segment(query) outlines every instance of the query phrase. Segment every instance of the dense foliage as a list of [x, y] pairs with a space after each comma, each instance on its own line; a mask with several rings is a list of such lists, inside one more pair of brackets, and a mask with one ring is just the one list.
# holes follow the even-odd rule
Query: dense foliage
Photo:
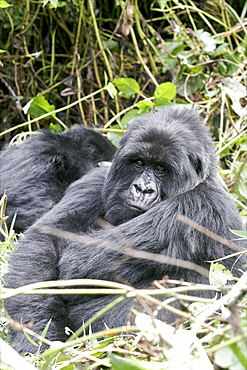
[[[45, 127], [55, 131], [60, 131], [71, 125], [80, 123], [104, 132], [117, 145], [131, 118], [152, 108], [174, 103], [195, 105], [204, 117], [211, 130], [221, 162], [220, 172], [227, 188], [235, 198], [242, 216], [246, 215], [247, 148], [246, 135], [247, 127], [246, 92], [247, 60], [247, 3], [243, 0], [204, 0], [200, 1], [184, 0], [133, 1], [53, 0], [0, 0], [1, 31], [0, 49], [1, 55], [0, 90], [1, 108], [0, 113], [1, 145], [12, 140], [20, 139], [30, 131]], [[184, 329], [182, 323], [177, 331], [163, 323], [152, 322], [149, 317], [140, 316], [136, 323], [140, 334], [136, 337], [130, 332], [120, 336], [114, 336], [115, 331], [109, 331], [105, 341], [97, 341], [97, 333], [90, 335], [83, 341], [74, 338], [75, 348], [61, 352], [55, 349], [36, 359], [39, 369], [78, 369], [83, 368], [142, 369], [194, 369], [198, 368], [240, 370], [244, 369], [247, 361], [244, 349], [245, 326], [243, 309], [247, 303], [242, 293], [246, 287], [244, 278], [218, 302], [195, 302], [190, 313], [193, 327], [190, 332]], [[1, 244], [1, 265], [3, 274], [6, 268], [6, 259], [15, 242], [15, 234], [12, 228], [4, 232], [5, 242]], [[217, 263], [212, 266], [212, 281], [213, 287], [226, 284], [226, 276]], [[165, 292], [165, 282], [160, 282], [155, 288], [163, 289], [162, 293], [185, 299], [187, 285]], [[7, 341], [5, 326], [6, 320], [3, 314], [2, 323], [2, 337]], [[142, 294], [147, 300], [155, 302], [148, 292], [135, 292], [130, 294]], [[212, 314], [223, 306], [224, 310], [218, 316], [206, 321]], [[5, 198], [1, 198], [1, 212], [4, 217]], [[3, 299], [15, 293], [3, 291]], [[9, 354], [10, 363], [15, 366], [14, 356]], [[241, 296], [240, 304], [235, 302]]]

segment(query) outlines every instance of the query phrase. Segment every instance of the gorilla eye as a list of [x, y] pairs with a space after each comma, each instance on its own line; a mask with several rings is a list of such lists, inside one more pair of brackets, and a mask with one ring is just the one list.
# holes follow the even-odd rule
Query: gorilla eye
[[144, 161], [141, 160], [141, 159], [137, 159], [132, 162], [139, 167], [145, 166], [144, 165]]
[[164, 166], [160, 165], [156, 165], [155, 167], [155, 171], [156, 170], [159, 172], [164, 172], [166, 170]]

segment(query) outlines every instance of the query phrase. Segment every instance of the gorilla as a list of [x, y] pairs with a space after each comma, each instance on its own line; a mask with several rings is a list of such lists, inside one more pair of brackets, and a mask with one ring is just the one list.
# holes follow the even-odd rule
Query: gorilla
[[65, 191], [69, 185], [90, 170], [100, 161], [110, 161], [114, 153], [114, 148], [110, 142], [99, 133], [91, 129], [87, 129], [82, 126], [76, 126], [59, 134], [55, 134], [48, 131], [42, 131], [26, 140], [22, 144], [9, 146], [0, 153], [0, 196], [6, 191], [8, 199], [7, 204], [7, 214], [9, 217], [7, 222], [8, 226], [17, 211], [17, 216], [15, 224], [15, 230], [19, 232], [23, 231], [53, 207], [63, 196]]
[[[190, 268], [169, 262], [177, 259], [192, 262], [208, 270], [210, 266], [210, 261], [223, 257], [232, 253], [231, 249], [177, 219], [177, 215], [183, 215], [213, 232], [229, 240], [234, 236], [229, 229], [242, 229], [241, 221], [234, 203], [217, 178], [217, 161], [209, 132], [197, 113], [179, 106], [168, 106], [166, 108], [136, 117], [121, 140], [110, 168], [104, 167], [92, 171], [70, 185], [61, 201], [50, 211], [27, 230], [18, 248], [11, 256], [9, 272], [6, 277], [6, 287], [13, 288], [30, 283], [43, 281], [86, 278], [125, 282], [136, 288], [148, 288], [154, 280], [167, 276], [172, 279], [181, 280], [197, 283], [208, 283], [208, 277]], [[66, 326], [75, 331], [86, 321], [115, 298], [110, 295], [81, 295], [19, 295], [6, 300], [6, 307], [10, 316], [15, 319], [21, 319], [23, 324], [32, 323], [32, 330], [40, 334], [51, 318], [47, 339], [65, 341], [67, 337], [64, 330]], [[129, 298], [112, 309], [91, 325], [94, 331], [126, 325], [133, 300]], [[29, 343], [21, 331], [13, 332], [12, 343], [20, 353], [36, 351], [34, 345]], [[243, 256], [226, 258], [221, 262], [236, 276], [240, 275], [244, 260]], [[48, 227], [80, 234], [84, 241], [80, 242], [47, 232]], [[139, 252], [151, 252], [156, 254], [156, 260], [124, 255], [125, 245]], [[164, 311], [165, 320], [171, 322], [174, 318], [168, 311]], [[205, 291], [200, 293], [204, 297], [212, 297], [215, 293]], [[110, 228], [102, 227], [103, 220], [114, 227]], [[162, 261], [162, 256], [168, 257], [168, 262]], [[238, 245], [240, 251], [243, 246], [239, 240]]]

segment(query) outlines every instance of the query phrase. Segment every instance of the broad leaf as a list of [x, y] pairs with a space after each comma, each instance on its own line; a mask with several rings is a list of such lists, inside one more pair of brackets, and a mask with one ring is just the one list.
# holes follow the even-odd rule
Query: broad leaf
[[113, 98], [117, 95], [117, 91], [113, 83], [111, 82], [109, 82], [106, 87], [106, 88], [108, 92], [111, 97], [112, 98]]
[[164, 82], [166, 83], [162, 83], [155, 89], [154, 94], [155, 97], [157, 101], [165, 101], [175, 99], [173, 98], [177, 95], [176, 94], [177, 89], [175, 85], [170, 82]]
[[153, 108], [154, 104], [154, 103], [150, 101], [146, 101], [142, 100], [144, 101], [139, 101], [136, 105], [139, 110], [139, 114], [145, 113], [147, 112], [149, 108]]
[[[37, 117], [41, 116], [46, 113], [51, 112], [56, 109], [54, 105], [50, 105], [43, 95], [37, 95], [31, 102], [28, 111], [32, 116]], [[50, 116], [49, 116], [45, 118], [50, 120]], [[55, 115], [56, 114], [52, 114], [53, 118]]]
[[156, 363], [151, 361], [150, 362], [144, 361], [140, 361], [134, 358], [125, 358], [111, 354], [110, 357], [111, 362], [112, 366], [112, 369], [117, 370], [161, 370], [165, 369], [164, 364], [160, 363]]
[[247, 231], [237, 230], [231, 230], [232, 233], [244, 239], [247, 239]]
[[0, 0], [0, 8], [7, 8], [12, 6], [12, 4], [8, 4], [5, 0]]
[[128, 98], [132, 97], [133, 95], [141, 93], [140, 92], [140, 87], [138, 83], [138, 82], [131, 78], [118, 78], [113, 81], [116, 86], [120, 92], [121, 96]]
[[233, 280], [233, 276], [231, 272], [225, 268], [222, 264], [216, 263], [211, 263], [209, 275], [209, 280], [211, 285], [216, 286], [224, 286], [226, 285], [228, 280]]
[[114, 128], [116, 130], [121, 130], [121, 127], [118, 125], [115, 125], [111, 126], [111, 131], [108, 131], [107, 134], [107, 138], [114, 146], [118, 147], [120, 141], [122, 136], [123, 136], [123, 132], [114, 132]]
[[131, 121], [134, 118], [138, 115], [138, 111], [137, 109], [133, 109], [131, 110], [124, 115], [121, 120], [121, 124], [124, 129], [127, 129], [128, 125]]

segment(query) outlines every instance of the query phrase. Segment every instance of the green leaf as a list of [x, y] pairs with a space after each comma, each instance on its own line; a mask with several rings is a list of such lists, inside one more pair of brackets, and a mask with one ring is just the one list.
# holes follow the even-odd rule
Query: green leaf
[[25, 332], [23, 332], [25, 336], [30, 343], [36, 347], [40, 346], [35, 342], [34, 341], [29, 335], [29, 334], [24, 331]]
[[118, 78], [113, 81], [116, 86], [120, 92], [121, 96], [128, 98], [132, 97], [133, 95], [141, 93], [140, 92], [140, 87], [138, 83], [138, 82], [131, 78]]
[[58, 5], [58, 0], [43, 0], [43, 7], [48, 3], [50, 3], [51, 7], [56, 9]]
[[[231, 347], [225, 347], [220, 349], [215, 353], [214, 362], [217, 365], [221, 368], [231, 370], [245, 370], [246, 368], [246, 356], [242, 355], [247, 352], [246, 351], [246, 344], [242, 341], [236, 345], [240, 346], [239, 350], [241, 350], [241, 357], [237, 355], [236, 354]], [[244, 361], [241, 359], [244, 358]]]
[[117, 91], [113, 83], [111, 82], [109, 82], [106, 87], [106, 89], [111, 97], [112, 98], [113, 98], [117, 95]]
[[153, 108], [154, 104], [154, 103], [150, 101], [146, 101], [142, 100], [144, 101], [139, 101], [136, 105], [139, 110], [138, 114], [142, 114], [148, 111], [149, 108]]
[[176, 95], [176, 93], [177, 89], [175, 85], [170, 82], [164, 82], [166, 83], [162, 83], [155, 89], [154, 93], [155, 99], [156, 97], [157, 102], [169, 100], [173, 100]]
[[207, 85], [205, 85], [205, 92], [204, 96], [208, 98], [211, 98], [217, 95], [220, 91], [220, 89], [213, 87], [212, 90], [209, 90]]
[[172, 104], [169, 100], [164, 98], [165, 99], [159, 99], [155, 102], [155, 106], [154, 106], [155, 108], [159, 107], [163, 107], [167, 105], [171, 105]]
[[211, 285], [216, 286], [224, 286], [226, 285], [228, 280], [234, 280], [232, 273], [228, 270], [221, 264], [217, 263], [211, 263], [209, 274], [209, 280]]
[[[35, 117], [38, 117], [46, 113], [51, 112], [56, 109], [54, 105], [50, 105], [43, 95], [38, 94], [31, 102], [30, 107], [29, 105], [28, 113]], [[52, 116], [53, 116], [54, 118], [55, 114], [53, 114], [50, 116], [46, 117], [46, 119], [50, 119], [51, 117]]]
[[[238, 180], [237, 187], [239, 193], [244, 201], [246, 200], [246, 195], [247, 197], [246, 190], [246, 180], [244, 178], [240, 177]], [[246, 165], [245, 167], [247, 167]]]
[[246, 342], [242, 340], [243, 341], [241, 341], [237, 343], [233, 343], [230, 347], [231, 348], [235, 355], [244, 367], [246, 370], [247, 365], [247, 361], [246, 346]]
[[[224, 61], [219, 61], [217, 64], [218, 69], [221, 74], [225, 76], [230, 76], [234, 74], [238, 69], [239, 67], [236, 60], [231, 54], [227, 53], [225, 54], [224, 55]], [[231, 63], [232, 62], [234, 63]]]
[[158, 2], [161, 9], [164, 10], [166, 5], [168, 1], [169, 0], [159, 0], [156, 2]]
[[110, 52], [114, 52], [118, 50], [119, 48], [119, 43], [113, 40], [112, 40], [106, 39], [108, 40], [103, 40], [103, 44], [104, 48], [106, 48], [110, 50], [112, 51]]
[[213, 54], [211, 56], [213, 59], [220, 55], [227, 53], [227, 45], [228, 44], [224, 43], [220, 45], [219, 45], [215, 50]]
[[109, 131], [107, 132], [107, 136], [108, 140], [110, 140], [114, 146], [118, 147], [120, 141], [122, 136], [123, 136], [124, 132], [115, 132], [114, 133], [114, 129], [118, 130], [127, 129], [127, 127], [131, 120], [138, 115], [138, 110], [136, 109], [132, 109], [123, 116], [121, 120], [121, 125], [122, 126], [118, 125], [111, 126], [111, 130], [113, 130], [113, 131]]
[[112, 126], [111, 127], [111, 131], [108, 131], [107, 134], [107, 139], [111, 141], [111, 142], [114, 146], [118, 147], [122, 136], [123, 136], [123, 132], [114, 132], [114, 128], [116, 130], [121, 130], [121, 127], [118, 125], [114, 125]]
[[[41, 336], [43, 337], [41, 338], [45, 338], [46, 335], [52, 320], [52, 317], [47, 323], [45, 327], [42, 332]], [[39, 344], [42, 345], [42, 341], [40, 339]]]
[[162, 67], [162, 73], [164, 73], [168, 71], [175, 70], [176, 70], [177, 67], [178, 69], [178, 65], [179, 63], [178, 58], [174, 59], [167, 59], [163, 61], [165, 61], [165, 65], [166, 66]]
[[[189, 96], [201, 88], [203, 85], [204, 84], [203, 79], [201, 75], [193, 75], [188, 79], [187, 83], [186, 88], [187, 95]], [[178, 87], [178, 94], [182, 96], [185, 96], [185, 80], [184, 75], [178, 82], [179, 86]]]
[[109, 357], [112, 365], [112, 369], [115, 370], [161, 370], [165, 369], [164, 364], [160, 363], [156, 363], [151, 361], [150, 362], [144, 361], [140, 361], [134, 358], [122, 358], [122, 357], [111, 354]]
[[63, 130], [60, 124], [52, 124], [52, 122], [49, 126], [49, 130], [54, 133], [59, 133], [63, 132]]
[[232, 233], [242, 238], [247, 239], [247, 231], [237, 230], [231, 230]]
[[0, 0], [0, 8], [7, 8], [13, 6], [12, 4], [8, 4], [5, 0]]
[[200, 36], [200, 40], [201, 40], [203, 44], [203, 48], [202, 50], [206, 52], [213, 52], [216, 48], [216, 41], [211, 35], [209, 32], [202, 32]]
[[[181, 41], [173, 41], [171, 42], [166, 42], [166, 49], [169, 53], [174, 55], [180, 52], [185, 49], [186, 45]], [[161, 49], [161, 53], [164, 52], [162, 53], [167, 56], [169, 55], [165, 51]]]
[[203, 66], [199, 66], [195, 65], [196, 66], [188, 64], [187, 63], [187, 67], [188, 73], [193, 74], [195, 74], [203, 71]]
[[121, 120], [121, 126], [125, 129], [127, 129], [128, 125], [132, 119], [136, 117], [138, 115], [138, 111], [137, 109], [133, 109], [131, 110], [124, 115]]
[[224, 83], [223, 87], [225, 91], [230, 97], [233, 100], [238, 100], [247, 96], [247, 90], [245, 86], [238, 81], [233, 78], [228, 77], [224, 79]]

